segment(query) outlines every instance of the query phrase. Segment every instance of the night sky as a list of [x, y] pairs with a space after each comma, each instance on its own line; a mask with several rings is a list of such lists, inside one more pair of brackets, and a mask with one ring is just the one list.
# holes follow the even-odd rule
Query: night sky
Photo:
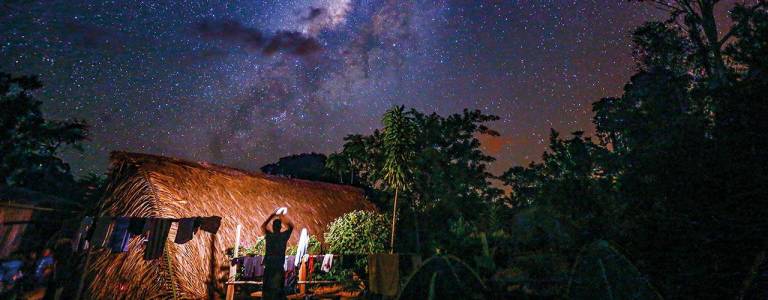
[[501, 132], [501, 138], [482, 138], [487, 152], [498, 158], [492, 169], [496, 174], [513, 165], [538, 159], [545, 148], [550, 127], [565, 132], [591, 129], [591, 103], [605, 96], [617, 96], [634, 70], [629, 32], [644, 21], [661, 19], [664, 13], [646, 5], [617, 0], [591, 1], [378, 1], [324, 0], [276, 1], [155, 1], [66, 1], [25, 1], [0, 7], [0, 70], [17, 74], [38, 74], [46, 85], [39, 96], [48, 117], [86, 119], [92, 126], [92, 138], [82, 155], [70, 151], [64, 155], [76, 173], [105, 171], [109, 151], [118, 150], [136, 151], [203, 160], [254, 170], [285, 155], [312, 151], [326, 153], [338, 150], [349, 133], [369, 133], [380, 126], [380, 115], [395, 103], [445, 115], [474, 107], [502, 118], [491, 126]]

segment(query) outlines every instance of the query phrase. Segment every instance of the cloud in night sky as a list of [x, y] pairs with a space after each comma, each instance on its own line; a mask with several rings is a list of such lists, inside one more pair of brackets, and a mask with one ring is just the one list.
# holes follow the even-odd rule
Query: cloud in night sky
[[320, 51], [321, 47], [318, 41], [314, 38], [299, 32], [285, 31], [279, 31], [271, 35], [266, 35], [259, 29], [247, 27], [235, 20], [223, 20], [219, 21], [206, 21], [198, 22], [194, 27], [195, 31], [200, 34], [203, 38], [214, 40], [219, 40], [245, 46], [247, 50], [259, 51], [265, 55], [272, 55], [278, 52], [283, 52], [301, 56], [309, 55]]

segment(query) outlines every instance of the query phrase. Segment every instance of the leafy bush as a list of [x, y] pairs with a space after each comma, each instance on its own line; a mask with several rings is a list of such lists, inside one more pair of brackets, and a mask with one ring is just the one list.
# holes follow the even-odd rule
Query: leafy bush
[[[307, 254], [315, 255], [319, 254], [323, 254], [321, 253], [322, 251], [321, 244], [315, 235], [310, 235], [307, 250]], [[297, 247], [299, 245], [289, 245], [286, 249], [286, 255], [293, 255], [296, 253]]]
[[388, 219], [385, 215], [373, 212], [363, 211], [353, 211], [342, 216], [333, 221], [329, 226], [324, 236], [325, 240], [329, 247], [329, 252], [335, 254], [358, 254], [381, 253], [385, 251], [385, 246], [390, 233], [389, 230]]

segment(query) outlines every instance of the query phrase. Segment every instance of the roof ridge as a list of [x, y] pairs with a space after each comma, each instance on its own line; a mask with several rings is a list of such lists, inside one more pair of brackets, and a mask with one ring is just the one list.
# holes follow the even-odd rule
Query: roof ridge
[[149, 163], [160, 164], [167, 163], [185, 166], [187, 167], [201, 169], [224, 174], [231, 176], [241, 176], [257, 178], [278, 182], [282, 182], [296, 184], [306, 184], [333, 189], [338, 189], [352, 191], [362, 191], [362, 189], [354, 186], [331, 183], [327, 182], [290, 178], [250, 171], [233, 167], [202, 161], [195, 161], [187, 159], [138, 152], [116, 151], [112, 151], [110, 155], [110, 161], [129, 161], [141, 169], [142, 165]]

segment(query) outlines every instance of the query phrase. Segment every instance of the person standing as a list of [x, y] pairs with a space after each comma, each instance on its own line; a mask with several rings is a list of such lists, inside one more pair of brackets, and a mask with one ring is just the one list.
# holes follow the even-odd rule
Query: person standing
[[[293, 222], [286, 216], [286, 209], [279, 208], [273, 213], [268, 218], [260, 227], [265, 235], [266, 245], [264, 263], [263, 290], [263, 299], [271, 300], [272, 299], [286, 299], [284, 284], [284, 268], [286, 247], [294, 226]], [[269, 227], [271, 221], [271, 230]]]

